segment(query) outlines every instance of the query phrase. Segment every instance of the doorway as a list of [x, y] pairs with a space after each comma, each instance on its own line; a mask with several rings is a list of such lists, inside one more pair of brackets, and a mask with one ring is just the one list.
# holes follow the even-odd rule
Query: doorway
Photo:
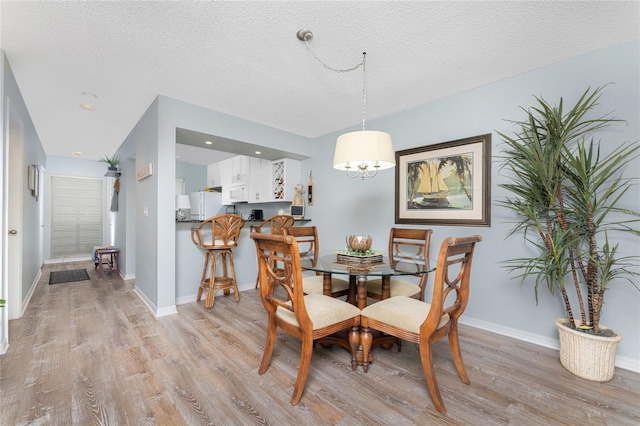
[[7, 121], [8, 126], [7, 133], [8, 138], [7, 179], [7, 203], [8, 232], [7, 239], [7, 307], [9, 319], [15, 319], [22, 317], [22, 300], [23, 296], [22, 273], [23, 227], [23, 186], [25, 170], [23, 166], [24, 148], [24, 133], [23, 122], [8, 100], [7, 109], [9, 117]]

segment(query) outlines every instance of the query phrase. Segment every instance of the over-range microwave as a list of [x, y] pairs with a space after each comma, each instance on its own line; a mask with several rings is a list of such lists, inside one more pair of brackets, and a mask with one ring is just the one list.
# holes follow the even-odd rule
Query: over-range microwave
[[233, 203], [237, 203], [248, 202], [249, 198], [248, 189], [248, 184], [239, 182], [231, 184], [230, 189], [229, 200]]

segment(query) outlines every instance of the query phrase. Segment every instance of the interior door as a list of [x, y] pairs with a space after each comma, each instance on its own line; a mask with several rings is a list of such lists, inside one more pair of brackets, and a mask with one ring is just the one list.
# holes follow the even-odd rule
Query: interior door
[[8, 160], [8, 234], [7, 266], [8, 274], [8, 289], [7, 306], [9, 319], [19, 318], [22, 314], [22, 259], [23, 237], [23, 183], [26, 170], [23, 166], [24, 133], [22, 120], [9, 105], [8, 136], [9, 147]]

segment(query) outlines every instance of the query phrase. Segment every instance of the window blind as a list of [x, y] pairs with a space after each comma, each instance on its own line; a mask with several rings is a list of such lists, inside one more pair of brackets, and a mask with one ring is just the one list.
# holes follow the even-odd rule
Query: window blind
[[176, 184], [175, 191], [176, 195], [181, 195], [185, 194], [185, 179], [183, 178], [176, 178]]
[[52, 214], [51, 237], [51, 258], [58, 258], [91, 255], [93, 247], [103, 245], [103, 179], [56, 176], [51, 176], [51, 210]]

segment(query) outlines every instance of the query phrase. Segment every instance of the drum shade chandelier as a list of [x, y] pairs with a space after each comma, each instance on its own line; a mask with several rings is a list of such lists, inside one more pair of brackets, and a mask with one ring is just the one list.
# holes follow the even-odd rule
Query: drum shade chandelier
[[349, 69], [337, 69], [329, 66], [319, 59], [310, 47], [309, 42], [314, 36], [310, 30], [301, 30], [296, 34], [299, 40], [304, 42], [312, 56], [327, 69], [339, 73], [349, 72], [362, 68], [363, 73], [362, 84], [362, 130], [346, 133], [337, 137], [333, 163], [334, 169], [346, 171], [347, 175], [352, 178], [359, 177], [363, 180], [367, 177], [374, 177], [378, 171], [395, 167], [395, 155], [391, 137], [387, 132], [365, 130], [366, 118], [366, 52], [363, 52], [363, 61]]

